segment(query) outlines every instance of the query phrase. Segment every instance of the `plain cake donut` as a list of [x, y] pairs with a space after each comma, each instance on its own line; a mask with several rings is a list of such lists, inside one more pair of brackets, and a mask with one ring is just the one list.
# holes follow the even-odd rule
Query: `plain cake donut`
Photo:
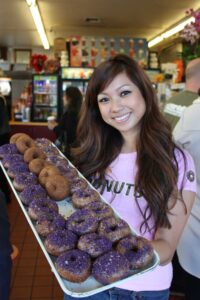
[[47, 192], [48, 195], [53, 199], [59, 201], [64, 199], [69, 196], [70, 192], [70, 186], [68, 181], [61, 175], [57, 175], [53, 176], [49, 176], [45, 183], [45, 188]]
[[49, 163], [45, 160], [40, 158], [34, 158], [36, 159], [31, 160], [29, 164], [29, 170], [34, 173], [38, 175], [44, 167], [48, 166], [51, 164]]
[[60, 175], [60, 173], [56, 166], [48, 165], [50, 166], [45, 166], [40, 172], [38, 178], [39, 181], [41, 185], [45, 186], [46, 183], [49, 178], [49, 177], [53, 176], [54, 177], [56, 175]]
[[46, 158], [46, 156], [42, 150], [37, 147], [31, 147], [25, 151], [24, 156], [24, 161], [27, 163], [31, 162], [32, 160], [37, 158], [44, 159]]
[[30, 148], [35, 146], [35, 143], [33, 139], [29, 137], [25, 136], [23, 136], [19, 137], [16, 141], [16, 146], [18, 150], [21, 154], [24, 154], [26, 150]]
[[24, 133], [15, 133], [17, 134], [13, 134], [11, 137], [9, 142], [11, 143], [9, 144], [15, 144], [17, 140], [18, 139], [23, 136], [24, 137], [30, 138], [30, 136]]

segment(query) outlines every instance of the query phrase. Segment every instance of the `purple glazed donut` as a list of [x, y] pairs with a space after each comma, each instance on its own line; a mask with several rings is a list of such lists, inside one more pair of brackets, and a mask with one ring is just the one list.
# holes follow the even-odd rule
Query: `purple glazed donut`
[[91, 261], [90, 256], [86, 253], [80, 250], [76, 249], [74, 249], [62, 254], [57, 258], [55, 262], [55, 266], [59, 274], [65, 279], [71, 282], [75, 282], [79, 283], [84, 281], [89, 277], [91, 268]]
[[16, 190], [20, 192], [23, 191], [26, 186], [32, 184], [36, 184], [37, 182], [37, 177], [34, 173], [28, 172], [23, 172], [25, 173], [17, 174], [14, 179], [13, 184]]
[[105, 219], [104, 219], [100, 222], [99, 226], [98, 231], [99, 234], [106, 237], [112, 241], [113, 243], [118, 241], [131, 233], [130, 229], [128, 225], [125, 221], [121, 219], [117, 219], [114, 217], [110, 217]]
[[101, 236], [96, 233], [90, 233], [88, 234], [82, 235], [79, 239], [77, 247], [81, 250], [86, 252], [93, 258], [95, 258], [102, 254], [107, 252], [111, 250], [112, 246], [112, 242], [108, 239], [105, 237]]
[[44, 151], [47, 156], [54, 155], [59, 155], [59, 151], [52, 143], [52, 142], [45, 138], [37, 138], [35, 141], [36, 145], [42, 150]]
[[135, 269], [142, 268], [146, 266], [152, 262], [153, 256], [153, 249], [149, 241], [146, 239], [142, 237], [136, 236], [128, 236], [128, 237], [121, 239], [117, 245], [116, 250], [121, 254], [125, 256], [129, 260], [131, 269]]
[[93, 265], [92, 272], [92, 274], [96, 280], [104, 285], [106, 285], [122, 279], [126, 277], [128, 275], [129, 271], [129, 262], [125, 256], [123, 256], [116, 251], [111, 251], [109, 252], [104, 254], [96, 259]]
[[48, 156], [47, 161], [51, 163], [56, 166], [60, 165], [67, 166], [68, 166], [68, 160], [65, 158], [59, 155], [50, 155], [52, 156]]
[[74, 233], [66, 229], [62, 230], [59, 229], [55, 231], [47, 235], [47, 236], [44, 242], [45, 247], [48, 253], [49, 253], [52, 255], [58, 256], [59, 255], [62, 253], [75, 248], [77, 241], [78, 238], [77, 237]]
[[5, 156], [3, 155], [12, 154], [19, 154], [19, 153], [15, 144], [5, 144], [1, 146], [0, 147], [0, 158], [2, 158]]
[[39, 216], [49, 213], [54, 212], [58, 213], [58, 206], [56, 202], [50, 199], [44, 198], [39, 198], [30, 202], [28, 209], [28, 213], [32, 220], [37, 220]]
[[27, 186], [26, 186], [24, 190], [20, 193], [20, 198], [23, 203], [24, 204], [28, 206], [33, 200], [41, 198], [46, 198], [47, 196], [47, 194], [44, 188], [39, 184], [32, 184]]
[[7, 171], [8, 176], [13, 179], [16, 178], [14, 177], [21, 173], [27, 172], [29, 171], [28, 166], [25, 162], [13, 162], [10, 166]]
[[95, 201], [97, 202], [92, 202], [85, 206], [85, 209], [88, 209], [92, 211], [96, 214], [97, 220], [100, 221], [105, 218], [113, 216], [113, 211], [111, 207], [107, 204], [101, 201]]
[[51, 212], [44, 215], [39, 216], [37, 221], [36, 224], [36, 229], [39, 234], [45, 237], [46, 236], [50, 233], [55, 231], [59, 229], [62, 230], [66, 229], [66, 220], [59, 214], [55, 212]]
[[98, 226], [98, 221], [94, 213], [88, 210], [84, 209], [82, 209], [75, 211], [67, 220], [67, 228], [77, 234], [80, 235], [88, 233], [95, 232]]
[[78, 176], [76, 177], [74, 177], [72, 181], [71, 179], [71, 192], [72, 194], [76, 192], [78, 190], [83, 190], [87, 188], [88, 184], [86, 180]]
[[18, 162], [24, 162], [23, 155], [19, 154], [8, 154], [4, 155], [2, 163], [3, 165], [6, 169], [10, 167], [11, 165], [12, 164]]
[[71, 165], [65, 166], [67, 165], [63, 166], [59, 165], [57, 166], [62, 174], [67, 180], [71, 181], [77, 176], [78, 172], [75, 168], [70, 166]]
[[90, 203], [96, 201], [100, 201], [100, 197], [97, 191], [88, 187], [89, 188], [83, 189], [85, 190], [80, 190], [80, 189], [75, 191], [72, 196], [72, 202], [74, 206], [74, 207], [79, 208], [83, 208]]

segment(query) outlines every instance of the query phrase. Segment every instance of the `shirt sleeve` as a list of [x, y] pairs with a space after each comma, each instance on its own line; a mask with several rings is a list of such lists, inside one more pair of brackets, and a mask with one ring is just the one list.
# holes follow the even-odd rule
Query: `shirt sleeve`
[[196, 173], [193, 159], [191, 155], [190, 155], [188, 151], [184, 150], [183, 151], [185, 155], [185, 160], [184, 158], [178, 149], [176, 156], [178, 163], [178, 183], [177, 181], [178, 190], [182, 190], [180, 189], [196, 192]]

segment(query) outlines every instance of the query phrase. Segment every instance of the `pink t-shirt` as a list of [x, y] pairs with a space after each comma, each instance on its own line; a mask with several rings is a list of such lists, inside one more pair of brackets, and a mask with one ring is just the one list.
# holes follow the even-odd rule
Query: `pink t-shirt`
[[[119, 214], [140, 236], [142, 234], [138, 231], [143, 220], [134, 197], [134, 179], [137, 171], [136, 162], [136, 152], [132, 153], [121, 154], [113, 161], [108, 170], [107, 177], [107, 184], [98, 188], [104, 198]], [[121, 288], [134, 291], [157, 290], [161, 290], [169, 288], [172, 280], [172, 265], [170, 263], [164, 266], [158, 266], [151, 271], [145, 273], [128, 280], [117, 286]], [[179, 167], [178, 188], [180, 191], [182, 180], [184, 190], [196, 191], [196, 183], [194, 174], [195, 172], [193, 161], [190, 155], [186, 151], [186, 156], [187, 162], [186, 171], [184, 174], [184, 167], [183, 158], [177, 150], [176, 155]], [[152, 239], [154, 232], [147, 231], [143, 236], [150, 240]], [[139, 198], [140, 207], [142, 208], [146, 207], [146, 200], [142, 197]], [[154, 223], [152, 217], [149, 222], [150, 229]]]

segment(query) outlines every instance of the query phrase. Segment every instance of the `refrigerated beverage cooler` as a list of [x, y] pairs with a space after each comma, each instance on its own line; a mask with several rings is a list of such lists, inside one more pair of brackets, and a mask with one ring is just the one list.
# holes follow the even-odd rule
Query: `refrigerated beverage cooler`
[[88, 68], [70, 67], [62, 67], [61, 72], [61, 77], [62, 91], [62, 95], [68, 86], [76, 86], [82, 93], [84, 97], [86, 90], [88, 83], [89, 80], [94, 70], [93, 68]]
[[33, 97], [31, 113], [31, 120], [37, 122], [46, 122], [49, 116], [53, 116], [58, 120], [61, 114], [62, 108], [62, 99], [60, 86], [59, 82], [59, 75], [55, 74], [34, 74], [33, 77]]

